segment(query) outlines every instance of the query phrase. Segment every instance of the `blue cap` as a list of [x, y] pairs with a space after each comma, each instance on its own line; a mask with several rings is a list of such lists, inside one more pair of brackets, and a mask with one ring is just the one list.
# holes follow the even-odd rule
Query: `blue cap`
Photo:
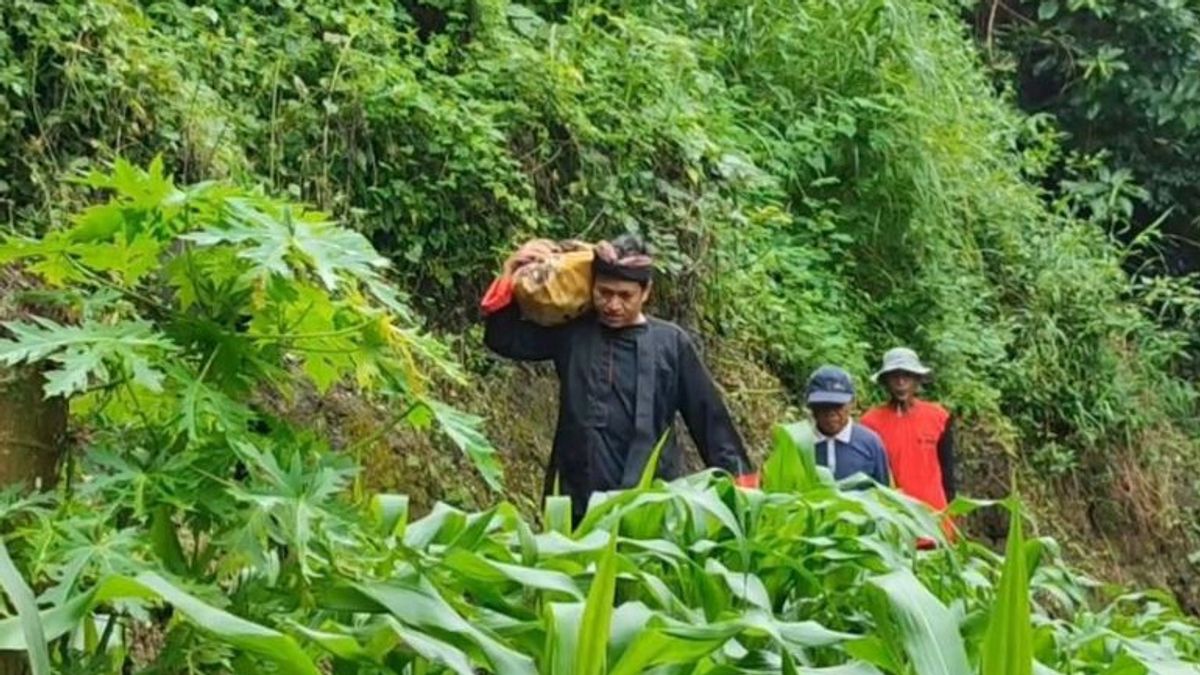
[[831, 365], [824, 365], [819, 368], [809, 377], [806, 389], [807, 403], [811, 405], [832, 404], [841, 405], [851, 402], [855, 395], [854, 385], [850, 376], [845, 370]]

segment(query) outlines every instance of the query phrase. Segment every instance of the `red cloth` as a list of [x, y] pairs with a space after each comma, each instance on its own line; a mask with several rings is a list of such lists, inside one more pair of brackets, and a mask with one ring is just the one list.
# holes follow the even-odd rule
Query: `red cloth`
[[916, 400], [903, 414], [891, 405], [879, 406], [868, 411], [861, 420], [862, 424], [876, 432], [883, 441], [896, 486], [902, 491], [939, 511], [947, 507], [947, 499], [943, 485], [942, 471], [938, 455], [938, 444], [950, 415], [945, 409], [934, 403]]
[[[876, 407], [867, 412], [861, 420], [862, 424], [876, 432], [883, 440], [895, 486], [906, 494], [927, 504], [938, 512], [946, 509], [948, 502], [943, 483], [942, 469], [938, 453], [938, 444], [949, 420], [949, 414], [941, 405], [916, 399], [907, 410], [901, 412], [890, 404]], [[954, 538], [954, 525], [949, 517], [943, 520], [942, 526], [948, 537]], [[926, 546], [933, 542], [920, 542]]]
[[760, 488], [760, 476], [756, 471], [755, 473], [745, 474], [735, 477], [734, 481], [736, 486], [747, 488]]
[[503, 276], [496, 279], [491, 285], [481, 301], [481, 309], [485, 315], [491, 315], [509, 306], [514, 298], [513, 292], [514, 283], [511, 277]]

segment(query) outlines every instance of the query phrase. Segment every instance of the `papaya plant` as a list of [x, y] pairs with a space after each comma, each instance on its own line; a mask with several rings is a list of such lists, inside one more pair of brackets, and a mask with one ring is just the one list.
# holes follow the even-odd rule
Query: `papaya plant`
[[[291, 401], [346, 386], [393, 409], [391, 422], [440, 426], [497, 486], [500, 469], [474, 418], [430, 398], [432, 378], [460, 376], [439, 341], [422, 334], [386, 276], [386, 265], [361, 236], [295, 204], [227, 183], [175, 187], [158, 161], [143, 170], [119, 161], [110, 172], [80, 179], [112, 196], [40, 238], [12, 237], [0, 247], [0, 258], [43, 279], [42, 301], [58, 304], [60, 320], [34, 317], [5, 324], [0, 363], [45, 368], [44, 394], [71, 398], [76, 440], [57, 493], [0, 492], [0, 658], [26, 658], [33, 673], [216, 673], [533, 675], [806, 673], [812, 675], [961, 675], [965, 673], [1195, 673], [1200, 662], [1200, 626], [1154, 592], [1113, 596], [1063, 565], [1050, 540], [1026, 538], [1015, 502], [1007, 559], [964, 537], [947, 541], [936, 513], [892, 489], [837, 482], [811, 460], [812, 430], [802, 423], [777, 426], [763, 491], [737, 488], [728, 477], [710, 471], [666, 483], [653, 480], [653, 465], [631, 490], [597, 494], [576, 526], [561, 498], [547, 499], [544, 528], [529, 522], [507, 501], [473, 514], [442, 503], [415, 520], [403, 495], [366, 495], [352, 445], [339, 449], [287, 413]], [[959, 498], [949, 515], [996, 505]], [[932, 552], [915, 549], [920, 535], [939, 542]]]

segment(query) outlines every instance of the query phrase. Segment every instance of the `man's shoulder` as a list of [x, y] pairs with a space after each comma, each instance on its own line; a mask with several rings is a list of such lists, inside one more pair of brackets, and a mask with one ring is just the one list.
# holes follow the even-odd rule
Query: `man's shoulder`
[[647, 325], [651, 334], [660, 340], [682, 344], [693, 342], [692, 338], [686, 330], [677, 324], [667, 320], [654, 317], [647, 317]]
[[856, 422], [852, 424], [851, 435], [851, 439], [852, 443], [868, 448], [883, 450], [884, 446], [882, 439], [876, 432], [861, 422]]
[[871, 408], [861, 417], [861, 422], [868, 427], [872, 427], [874, 423], [883, 419], [889, 414], [890, 408], [885, 403]]
[[679, 325], [671, 321], [652, 316], [646, 316], [647, 324], [652, 330], [673, 333], [687, 333]]
[[922, 414], [944, 421], [950, 417], [949, 411], [940, 404], [935, 402], [920, 399], [916, 402], [916, 406]]

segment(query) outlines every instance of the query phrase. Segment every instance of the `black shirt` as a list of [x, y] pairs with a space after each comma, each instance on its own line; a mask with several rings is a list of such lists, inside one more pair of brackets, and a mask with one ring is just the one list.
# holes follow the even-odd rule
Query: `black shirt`
[[635, 422], [637, 391], [637, 337], [646, 332], [646, 325], [618, 329], [603, 329], [604, 346], [600, 364], [602, 371], [600, 376], [604, 385], [600, 399], [606, 411], [605, 426], [595, 428], [599, 447], [603, 449], [594, 459], [592, 468], [595, 476], [602, 485], [620, 485], [631, 445], [635, 436]]
[[[674, 427], [677, 416], [682, 416], [707, 466], [717, 466], [737, 476], [754, 471], [732, 419], [691, 338], [677, 325], [652, 318], [643, 326], [617, 331], [605, 328], [590, 314], [558, 327], [545, 327], [521, 319], [516, 303], [486, 317], [484, 343], [497, 354], [522, 361], [553, 361], [560, 384], [558, 421], [545, 484], [547, 494], [557, 484], [561, 493], [570, 495], [576, 519], [584, 513], [591, 492], [636, 486], [658, 440]], [[682, 474], [682, 456], [673, 434], [666, 439], [655, 475], [669, 480]]]

